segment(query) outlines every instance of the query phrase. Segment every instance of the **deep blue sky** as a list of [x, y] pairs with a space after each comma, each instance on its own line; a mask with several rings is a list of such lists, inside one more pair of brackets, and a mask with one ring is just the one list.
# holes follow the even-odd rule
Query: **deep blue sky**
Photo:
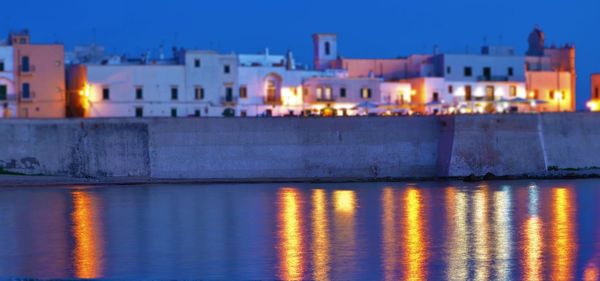
[[485, 37], [489, 43], [502, 43], [516, 47], [521, 54], [526, 48], [528, 34], [536, 23], [546, 32], [547, 44], [575, 43], [577, 50], [578, 82], [578, 107], [582, 108], [590, 94], [589, 77], [592, 72], [600, 72], [600, 0], [594, 0], [513, 0], [493, 1], [471, 0], [427, 0], [415, 1], [393, 0], [337, 0], [333, 1], [321, 0], [168, 0], [102, 0], [98, 1], [78, 0], [14, 0], [3, 2], [4, 15], [0, 18], [0, 32], [5, 35], [10, 29], [29, 28], [35, 42], [63, 42], [69, 50], [75, 45], [92, 43], [95, 28], [96, 42], [106, 46], [108, 51], [136, 55], [149, 48], [157, 48], [162, 42], [169, 48], [174, 44], [188, 48], [211, 48], [226, 52], [258, 52], [268, 46], [272, 52], [282, 53], [291, 48], [300, 62], [310, 63], [312, 54], [310, 34], [317, 32], [338, 32], [341, 55], [348, 57], [392, 57], [418, 53], [429, 53], [436, 43], [441, 51], [460, 52], [468, 47], [470, 51], [478, 51]]

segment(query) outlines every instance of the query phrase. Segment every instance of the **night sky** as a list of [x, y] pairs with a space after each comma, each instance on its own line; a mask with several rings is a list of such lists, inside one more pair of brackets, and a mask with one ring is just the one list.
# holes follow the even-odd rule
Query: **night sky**
[[73, 0], [6, 0], [1, 4], [4, 12], [0, 20], [0, 33], [5, 34], [10, 30], [29, 28], [34, 42], [62, 42], [69, 51], [74, 45], [90, 44], [94, 39], [111, 53], [137, 55], [148, 49], [157, 50], [162, 43], [168, 51], [173, 45], [188, 48], [216, 49], [222, 52], [255, 53], [269, 47], [272, 53], [282, 53], [291, 48], [300, 63], [311, 63], [312, 53], [311, 34], [318, 32], [337, 33], [342, 57], [389, 57], [404, 56], [415, 53], [431, 53], [435, 44], [443, 52], [478, 52], [482, 43], [513, 45], [519, 53], [524, 53], [527, 46], [527, 37], [534, 25], [539, 24], [546, 33], [546, 44], [574, 43], [576, 47], [578, 74], [578, 108], [583, 108], [590, 95], [589, 77], [591, 73], [600, 72], [600, 1], [520, 0], [489, 1], [473, 0], [437, 0], [433, 1], [373, 0], [368, 1], [348, 0], [300, 0], [296, 1], [282, 0], [113, 0], [91, 1]]

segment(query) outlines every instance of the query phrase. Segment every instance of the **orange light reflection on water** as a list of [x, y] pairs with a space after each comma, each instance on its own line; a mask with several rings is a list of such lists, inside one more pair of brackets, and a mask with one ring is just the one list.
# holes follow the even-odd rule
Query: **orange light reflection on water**
[[85, 279], [102, 277], [102, 255], [103, 239], [101, 231], [101, 224], [98, 218], [99, 203], [97, 198], [90, 193], [82, 191], [74, 191], [71, 193], [73, 202], [73, 211], [71, 215], [73, 223], [72, 231], [75, 243], [74, 256], [74, 268], [76, 277]]
[[394, 190], [391, 188], [384, 188], [382, 195], [382, 222], [383, 234], [382, 244], [383, 260], [384, 280], [398, 280], [396, 273], [397, 270], [396, 266], [398, 261], [397, 248], [397, 232], [395, 215], [396, 211], [394, 196]]
[[357, 199], [356, 192], [351, 190], [337, 190], [333, 192], [334, 217], [334, 236], [336, 248], [336, 252], [333, 256], [335, 260], [334, 262], [335, 266], [333, 269], [335, 279], [347, 279], [351, 277], [347, 275], [351, 270], [355, 270], [357, 266], [361, 266], [357, 262], [356, 258], [357, 254], [356, 241], [356, 219]]
[[455, 188], [451, 187], [446, 189], [447, 225], [449, 237], [446, 239], [447, 259], [448, 268], [447, 273], [447, 280], [467, 280], [469, 276], [468, 261], [469, 263], [469, 233], [470, 229], [467, 227], [468, 215], [468, 199], [465, 193]]
[[280, 228], [279, 232], [280, 242], [280, 277], [284, 280], [297, 280], [302, 279], [303, 267], [303, 248], [302, 241], [303, 237], [301, 223], [301, 212], [300, 208], [301, 202], [301, 196], [298, 190], [291, 188], [285, 188], [280, 190], [278, 194], [280, 207], [279, 216], [279, 222]]
[[590, 263], [585, 269], [583, 279], [585, 281], [598, 281], [599, 279], [599, 272], [598, 267], [594, 264]]
[[403, 280], [427, 280], [427, 258], [428, 260], [426, 232], [427, 218], [424, 211], [423, 194], [423, 190], [416, 188], [410, 188], [405, 192], [403, 202], [405, 207], [402, 219], [402, 223], [405, 227], [404, 232], [405, 233], [403, 242], [405, 267], [403, 270], [404, 274]]
[[489, 228], [488, 216], [489, 212], [488, 202], [489, 194], [489, 188], [486, 186], [482, 186], [480, 190], [477, 190], [473, 197], [473, 229], [475, 252], [475, 280], [489, 280], [490, 262]]
[[315, 281], [329, 280], [329, 265], [330, 261], [329, 256], [329, 225], [327, 213], [327, 193], [323, 190], [313, 190], [312, 195], [312, 203], [313, 207], [312, 211], [313, 241], [313, 257], [314, 269], [313, 276]]
[[566, 188], [556, 188], [552, 190], [552, 218], [551, 229], [552, 277], [553, 280], [570, 280], [574, 279], [573, 267], [576, 256], [577, 247], [574, 241], [576, 240], [574, 228], [575, 217], [572, 194], [570, 189]]
[[529, 193], [528, 198], [529, 201], [528, 206], [529, 217], [526, 218], [521, 230], [523, 240], [522, 253], [523, 251], [522, 265], [524, 269], [524, 280], [542, 280], [542, 257], [543, 249], [542, 222], [538, 214], [539, 191], [537, 186], [530, 186], [528, 192]]

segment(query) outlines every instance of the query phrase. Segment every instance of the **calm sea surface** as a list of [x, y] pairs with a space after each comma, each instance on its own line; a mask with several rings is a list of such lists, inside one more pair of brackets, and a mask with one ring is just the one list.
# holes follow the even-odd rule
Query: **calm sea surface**
[[458, 182], [322, 184], [184, 185], [0, 189], [0, 277], [68, 278], [256, 280], [445, 280], [530, 280], [543, 279], [566, 280], [597, 280], [600, 273], [600, 180], [575, 180], [571, 181], [513, 181], [470, 184]]

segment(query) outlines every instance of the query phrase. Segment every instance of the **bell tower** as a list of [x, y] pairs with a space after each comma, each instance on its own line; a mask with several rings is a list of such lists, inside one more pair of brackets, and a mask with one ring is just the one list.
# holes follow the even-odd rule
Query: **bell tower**
[[337, 34], [314, 34], [313, 37], [314, 61], [314, 65], [315, 69], [320, 70], [331, 68], [335, 68], [334, 62], [338, 59], [337, 42]]

